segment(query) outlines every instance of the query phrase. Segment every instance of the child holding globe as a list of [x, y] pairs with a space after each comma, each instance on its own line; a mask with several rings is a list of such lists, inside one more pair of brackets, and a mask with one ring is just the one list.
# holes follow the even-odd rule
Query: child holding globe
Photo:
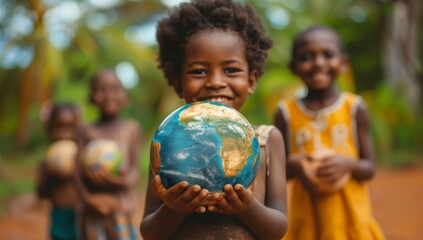
[[[200, 0], [182, 4], [170, 12], [168, 16], [158, 23], [157, 38], [159, 45], [159, 66], [163, 70], [168, 82], [185, 102], [209, 101], [222, 103], [238, 110], [243, 106], [249, 95], [254, 93], [257, 82], [263, 71], [267, 55], [267, 50], [271, 48], [272, 42], [266, 35], [259, 18], [251, 7], [235, 3], [230, 0]], [[261, 150], [262, 164], [267, 171], [259, 171], [253, 183], [254, 189], [237, 184], [233, 186], [229, 184], [224, 185], [223, 193], [216, 192], [211, 195], [213, 199], [210, 204], [206, 204], [206, 198], [210, 197], [208, 190], [184, 180], [166, 189], [163, 185], [159, 175], [149, 174], [150, 183], [147, 190], [144, 217], [140, 227], [141, 235], [146, 239], [281, 239], [287, 228], [287, 222], [285, 198], [285, 157], [282, 134], [274, 127], [269, 134], [267, 145], [268, 151]]]
[[99, 120], [84, 127], [80, 143], [81, 149], [87, 150], [95, 140], [112, 140], [120, 147], [122, 160], [115, 175], [111, 170], [104, 167], [91, 168], [87, 169], [86, 162], [91, 159], [85, 159], [83, 152], [79, 154], [78, 160], [81, 171], [77, 178], [78, 182], [81, 187], [79, 192], [84, 204], [82, 219], [82, 239], [137, 239], [137, 233], [135, 225], [132, 220], [135, 209], [135, 200], [130, 189], [136, 182], [138, 178], [138, 167], [141, 132], [140, 126], [136, 121], [121, 119], [119, 116], [122, 110], [128, 103], [128, 95], [114, 70], [110, 69], [104, 69], [95, 74], [91, 82], [90, 102], [99, 108], [100, 115]]
[[73, 104], [67, 103], [59, 103], [54, 105], [47, 115], [46, 120], [47, 135], [50, 139], [51, 143], [44, 160], [40, 163], [37, 184], [37, 193], [40, 198], [45, 198], [51, 203], [50, 216], [50, 226], [49, 235], [52, 240], [69, 240], [78, 238], [78, 222], [77, 217], [80, 204], [76, 190], [75, 182], [73, 177], [76, 170], [77, 140], [79, 128], [79, 116], [78, 109]]
[[347, 68], [347, 57], [340, 37], [333, 29], [323, 26], [314, 26], [297, 35], [293, 43], [292, 58], [290, 65], [292, 72], [300, 77], [307, 88], [307, 92], [303, 97], [283, 100], [278, 107], [275, 116], [275, 124], [281, 131], [285, 138], [287, 158], [287, 171], [291, 184], [289, 188], [289, 228], [285, 240], [310, 239], [355, 239], [360, 240], [383, 239], [383, 235], [372, 215], [370, 202], [366, 182], [373, 177], [375, 169], [373, 152], [370, 135], [370, 123], [367, 110], [361, 97], [354, 94], [340, 91], [336, 87], [335, 82], [339, 74]]

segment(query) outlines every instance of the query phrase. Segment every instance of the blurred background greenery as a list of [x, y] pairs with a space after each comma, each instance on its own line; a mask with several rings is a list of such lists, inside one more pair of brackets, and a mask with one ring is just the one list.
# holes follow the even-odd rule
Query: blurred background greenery
[[[183, 103], [166, 83], [162, 74], [157, 68], [156, 58], [155, 25], [168, 9], [182, 1], [175, 0], [0, 0], [0, 197], [32, 190], [34, 186], [35, 170], [48, 145], [40, 115], [40, 108], [48, 102], [69, 101], [79, 104], [83, 110], [83, 122], [95, 121], [97, 113], [87, 100], [88, 81], [96, 70], [106, 67], [115, 67], [131, 97], [131, 105], [125, 109], [124, 116], [137, 119], [144, 129], [140, 169], [145, 174], [148, 168], [148, 150], [151, 136], [164, 117]], [[340, 88], [360, 94], [364, 97], [370, 109], [372, 120], [372, 131], [378, 164], [397, 167], [418, 165], [423, 154], [423, 109], [421, 105], [423, 87], [422, 66], [421, 62], [423, 37], [421, 0], [243, 0], [255, 8], [262, 17], [269, 35], [274, 39], [274, 46], [270, 53], [266, 71], [261, 79], [256, 92], [241, 111], [253, 124], [272, 123], [274, 110], [278, 101], [282, 98], [296, 93], [301, 87], [300, 80], [292, 75], [288, 67], [291, 43], [294, 35], [311, 24], [325, 24], [336, 29], [343, 39], [351, 62], [349, 70], [338, 81]]]

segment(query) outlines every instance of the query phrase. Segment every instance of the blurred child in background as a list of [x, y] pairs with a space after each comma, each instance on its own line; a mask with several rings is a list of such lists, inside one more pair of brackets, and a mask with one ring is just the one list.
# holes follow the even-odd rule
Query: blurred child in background
[[110, 69], [105, 69], [96, 73], [92, 79], [90, 89], [90, 102], [98, 108], [100, 115], [99, 120], [84, 127], [80, 143], [81, 149], [86, 148], [89, 143], [97, 139], [107, 139], [112, 140], [118, 144], [122, 153], [123, 161], [118, 170], [118, 174], [112, 175], [105, 168], [90, 169], [93, 171], [87, 171], [84, 165], [83, 152], [78, 157], [81, 173], [77, 178], [78, 182], [81, 186], [81, 195], [84, 205], [82, 217], [82, 234], [84, 239], [111, 239], [115, 240], [124, 239], [137, 239], [136, 225], [133, 221], [133, 215], [136, 211], [135, 197], [132, 193], [130, 188], [137, 182], [139, 173], [139, 154], [141, 134], [141, 130], [139, 124], [133, 120], [125, 120], [120, 117], [120, 113], [129, 101], [128, 95], [121, 82], [114, 70]]
[[38, 176], [37, 191], [39, 197], [47, 199], [51, 203], [50, 218], [50, 238], [54, 240], [71, 240], [78, 239], [77, 227], [78, 229], [77, 217], [80, 204], [78, 196], [76, 192], [74, 177], [76, 169], [77, 143], [76, 143], [79, 131], [79, 125], [80, 121], [77, 107], [72, 104], [55, 104], [46, 116], [46, 121], [47, 134], [51, 142], [51, 144], [44, 159], [40, 164]]
[[[238, 110], [243, 106], [249, 95], [253, 94], [258, 80], [264, 70], [268, 50], [272, 45], [272, 40], [266, 36], [260, 19], [252, 8], [229, 0], [199, 0], [187, 3], [183, 3], [158, 24], [157, 37], [159, 45], [159, 63], [169, 83], [180, 97], [188, 103], [200, 101], [213, 101], [228, 105]], [[269, 128], [266, 145], [261, 150], [261, 162], [259, 171], [253, 183], [255, 189], [245, 188], [240, 184], [224, 186], [223, 193], [212, 193], [215, 203], [210, 204], [202, 202], [208, 197], [208, 191], [197, 185], [191, 185], [186, 181], [182, 181], [167, 189], [163, 185], [159, 175], [154, 176], [150, 171], [149, 178], [151, 182], [148, 186], [144, 216], [140, 229], [144, 239], [281, 239], [286, 232], [287, 222], [285, 199], [285, 157], [281, 132], [275, 128]], [[175, 139], [175, 141], [184, 141], [184, 139]]]
[[288, 160], [287, 165], [287, 175], [290, 183], [289, 192], [289, 226], [286, 240], [293, 240], [316, 239], [327, 240], [331, 239], [342, 240], [352, 239], [359, 240], [384, 239], [383, 235], [372, 215], [370, 200], [366, 183], [373, 177], [375, 170], [374, 155], [370, 132], [370, 123], [368, 111], [362, 98], [354, 94], [338, 90], [335, 83], [338, 77], [347, 67], [348, 61], [341, 38], [333, 29], [323, 26], [314, 26], [297, 35], [293, 43], [292, 56], [290, 67], [294, 74], [301, 78], [307, 89], [305, 96], [294, 99], [287, 99], [281, 102], [276, 112], [275, 119], [275, 124], [282, 132], [285, 139]]

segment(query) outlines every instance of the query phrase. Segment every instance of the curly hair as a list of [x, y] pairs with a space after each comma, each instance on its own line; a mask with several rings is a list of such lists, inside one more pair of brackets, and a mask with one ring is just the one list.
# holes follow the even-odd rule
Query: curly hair
[[158, 67], [162, 69], [169, 85], [173, 86], [176, 92], [180, 92], [182, 87], [179, 81], [184, 60], [184, 51], [185, 45], [189, 37], [200, 31], [215, 29], [221, 29], [234, 31], [245, 41], [246, 56], [250, 72], [256, 70], [260, 77], [263, 73], [267, 57], [267, 50], [271, 48], [273, 43], [271, 39], [265, 35], [265, 31], [263, 26], [259, 17], [250, 6], [232, 2], [232, 0], [194, 0], [189, 3], [183, 3], [169, 13], [169, 16], [159, 21], [156, 35], [159, 47], [158, 62]]

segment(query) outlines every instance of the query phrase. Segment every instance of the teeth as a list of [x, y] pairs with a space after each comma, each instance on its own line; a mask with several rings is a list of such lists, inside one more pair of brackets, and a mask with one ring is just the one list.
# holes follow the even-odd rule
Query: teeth
[[228, 101], [228, 99], [224, 97], [216, 97], [214, 98], [208, 98], [207, 101], [215, 102], [219, 102], [220, 103]]

